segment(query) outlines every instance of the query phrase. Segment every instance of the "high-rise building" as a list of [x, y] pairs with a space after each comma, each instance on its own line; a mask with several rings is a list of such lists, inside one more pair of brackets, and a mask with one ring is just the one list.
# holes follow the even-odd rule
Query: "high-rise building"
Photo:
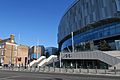
[[30, 61], [35, 60], [39, 58], [41, 57], [39, 56], [42, 56], [44, 54], [45, 50], [44, 46], [40, 45], [38, 46], [33, 46], [29, 49]]
[[46, 47], [45, 50], [45, 55], [48, 57], [52, 55], [57, 55], [58, 53], [58, 48], [54, 47]]
[[[90, 68], [94, 68], [96, 66], [99, 68], [104, 68], [104, 66], [108, 68], [117, 65], [119, 62], [120, 64], [120, 59], [118, 58], [120, 55], [120, 51], [119, 53], [120, 47], [120, 0], [76, 0], [65, 13], [62, 18], [59, 25], [58, 30], [58, 39], [59, 51], [65, 54], [61, 54], [63, 55], [62, 60], [64, 66], [73, 66], [78, 67], [82, 66], [83, 68], [87, 68], [88, 65]], [[105, 51], [114, 51], [117, 50], [117, 52], [102, 52]], [[96, 52], [94, 51], [97, 50]]]

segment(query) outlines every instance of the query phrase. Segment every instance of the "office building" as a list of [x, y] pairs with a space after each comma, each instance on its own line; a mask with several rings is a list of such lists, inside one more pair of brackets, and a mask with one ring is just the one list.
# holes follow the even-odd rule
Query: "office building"
[[39, 56], [42, 56], [44, 54], [45, 50], [44, 46], [40, 45], [38, 46], [33, 46], [29, 49], [30, 61], [36, 60], [37, 59], [41, 57]]
[[58, 53], [58, 48], [54, 47], [46, 47], [45, 50], [45, 55], [48, 57], [52, 55], [57, 55]]

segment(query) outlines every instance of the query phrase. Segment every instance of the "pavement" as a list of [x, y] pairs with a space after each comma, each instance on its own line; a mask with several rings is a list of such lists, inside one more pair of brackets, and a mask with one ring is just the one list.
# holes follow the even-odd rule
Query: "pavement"
[[87, 74], [89, 75], [79, 74], [71, 74], [57, 73], [50, 73], [36, 72], [27, 72], [19, 71], [21, 72], [15, 71], [1, 70], [0, 71], [0, 80], [120, 80], [120, 76], [113, 76], [99, 75], [91, 75]]

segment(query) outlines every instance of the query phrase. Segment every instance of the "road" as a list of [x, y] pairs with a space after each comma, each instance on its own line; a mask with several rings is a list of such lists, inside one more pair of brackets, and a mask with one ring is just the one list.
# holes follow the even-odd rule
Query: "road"
[[51, 73], [47, 73], [33, 72], [20, 72], [10, 71], [6, 71], [0, 70], [0, 80], [120, 80], [120, 76], [111, 76], [97, 75], [90, 75], [76, 74], [65, 74]]

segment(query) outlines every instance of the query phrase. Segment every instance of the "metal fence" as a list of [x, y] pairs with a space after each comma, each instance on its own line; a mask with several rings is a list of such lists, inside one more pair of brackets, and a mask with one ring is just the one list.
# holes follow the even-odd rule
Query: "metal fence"
[[38, 67], [40, 68], [34, 67], [4, 67], [0, 70], [7, 70], [14, 71], [18, 71], [33, 72], [41, 72], [56, 73], [60, 73], [75, 74], [102, 74], [105, 75], [103, 74], [116, 75], [120, 75], [120, 70], [116, 69], [117, 68], [111, 69], [96, 69], [98, 68], [94, 69], [88, 69], [90, 68], [86, 69], [78, 68], [79, 69], [69, 68], [58, 68], [46, 66], [42, 67]]

